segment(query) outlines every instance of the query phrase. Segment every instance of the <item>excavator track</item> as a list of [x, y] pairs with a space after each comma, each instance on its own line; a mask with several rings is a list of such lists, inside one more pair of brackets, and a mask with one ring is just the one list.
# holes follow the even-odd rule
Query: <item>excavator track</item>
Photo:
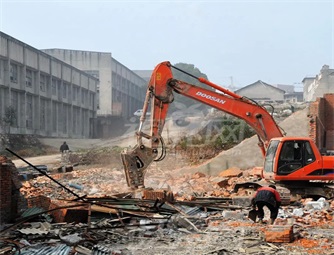
[[235, 184], [234, 188], [234, 192], [236, 192], [240, 189], [250, 189], [252, 193], [258, 188], [263, 186], [267, 186], [273, 184], [276, 186], [277, 190], [280, 194], [282, 201], [282, 205], [288, 205], [292, 203], [297, 201], [302, 198], [310, 198], [317, 199], [321, 197], [328, 199], [334, 198], [334, 183], [312, 182], [303, 182], [299, 181], [274, 183], [265, 181], [264, 179], [259, 181], [239, 183]]
[[285, 188], [289, 190], [290, 192], [291, 201], [295, 201], [301, 198], [312, 198], [317, 199], [321, 197], [323, 197], [327, 199], [332, 199], [334, 196], [334, 183], [314, 182], [290, 181], [292, 182], [283, 182], [276, 185], [278, 185]]

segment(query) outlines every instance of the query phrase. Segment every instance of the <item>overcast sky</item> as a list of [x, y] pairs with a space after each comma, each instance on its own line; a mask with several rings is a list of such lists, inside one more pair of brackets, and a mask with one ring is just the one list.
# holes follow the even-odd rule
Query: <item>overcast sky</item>
[[334, 0], [295, 1], [291, 0], [263, 1], [238, 0], [166, 1], [144, 1], [108, 0], [84, 1], [66, 0], [62, 1], [44, 0], [37, 1], [27, 0], [0, 0], [0, 30], [5, 33], [38, 49], [56, 48], [108, 52], [118, 61], [133, 70], [142, 70], [153, 69], [158, 63], [168, 60], [173, 64], [184, 63], [193, 64], [213, 82], [222, 86], [229, 86], [233, 80], [234, 85], [241, 87], [260, 80], [272, 84], [291, 84], [300, 83], [304, 77], [317, 75], [324, 63], [334, 69]]

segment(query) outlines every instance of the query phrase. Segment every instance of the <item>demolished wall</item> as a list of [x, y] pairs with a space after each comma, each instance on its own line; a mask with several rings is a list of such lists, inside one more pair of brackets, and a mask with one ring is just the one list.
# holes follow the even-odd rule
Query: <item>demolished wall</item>
[[22, 185], [18, 177], [18, 172], [15, 166], [12, 161], [7, 158], [3, 156], [0, 156], [0, 226], [4, 223], [12, 222], [17, 216], [20, 210], [26, 207], [26, 201], [20, 193], [20, 189]]
[[0, 157], [0, 186], [1, 190], [0, 195], [0, 224], [2, 224], [11, 220], [11, 208], [12, 204], [11, 195], [12, 184], [11, 180], [10, 167], [8, 166], [6, 161], [4, 157]]
[[310, 120], [310, 136], [314, 141], [316, 143], [317, 147], [321, 149], [325, 148], [328, 150], [334, 150], [334, 143], [333, 139], [334, 131], [334, 114], [333, 116], [334, 108], [334, 94], [325, 94], [324, 97], [320, 98], [310, 104], [309, 116]]

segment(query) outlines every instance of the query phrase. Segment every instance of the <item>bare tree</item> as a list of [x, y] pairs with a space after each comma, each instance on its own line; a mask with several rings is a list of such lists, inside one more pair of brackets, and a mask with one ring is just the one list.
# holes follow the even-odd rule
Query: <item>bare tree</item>
[[15, 124], [17, 118], [17, 114], [15, 108], [11, 106], [7, 106], [5, 109], [4, 117], [2, 118], [1, 119], [1, 123], [3, 127], [6, 134], [10, 134], [10, 127], [14, 124]]

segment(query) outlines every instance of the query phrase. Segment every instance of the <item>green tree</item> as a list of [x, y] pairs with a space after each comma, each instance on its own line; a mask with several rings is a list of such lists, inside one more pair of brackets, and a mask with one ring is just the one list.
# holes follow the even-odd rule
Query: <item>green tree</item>
[[[174, 104], [171, 105], [171, 110], [174, 111], [178, 109], [183, 110], [176, 106], [180, 106], [181, 103], [183, 106], [182, 108], [187, 108], [191, 106], [194, 106], [194, 104], [200, 104], [196, 108], [201, 110], [209, 108], [206, 105], [193, 99], [186, 97], [186, 96], [175, 93], [174, 94], [174, 98], [175, 96], [174, 102], [177, 102], [177, 105]], [[172, 68], [173, 76], [175, 79], [183, 81], [196, 86], [201, 87], [208, 89], [215, 90], [210, 87], [206, 85], [201, 83], [196, 79], [193, 77], [174, 68]], [[174, 65], [174, 66], [188, 73], [197, 77], [204, 77], [202, 78], [208, 79], [207, 75], [201, 72], [195, 65], [191, 64], [182, 63], [178, 63]]]

